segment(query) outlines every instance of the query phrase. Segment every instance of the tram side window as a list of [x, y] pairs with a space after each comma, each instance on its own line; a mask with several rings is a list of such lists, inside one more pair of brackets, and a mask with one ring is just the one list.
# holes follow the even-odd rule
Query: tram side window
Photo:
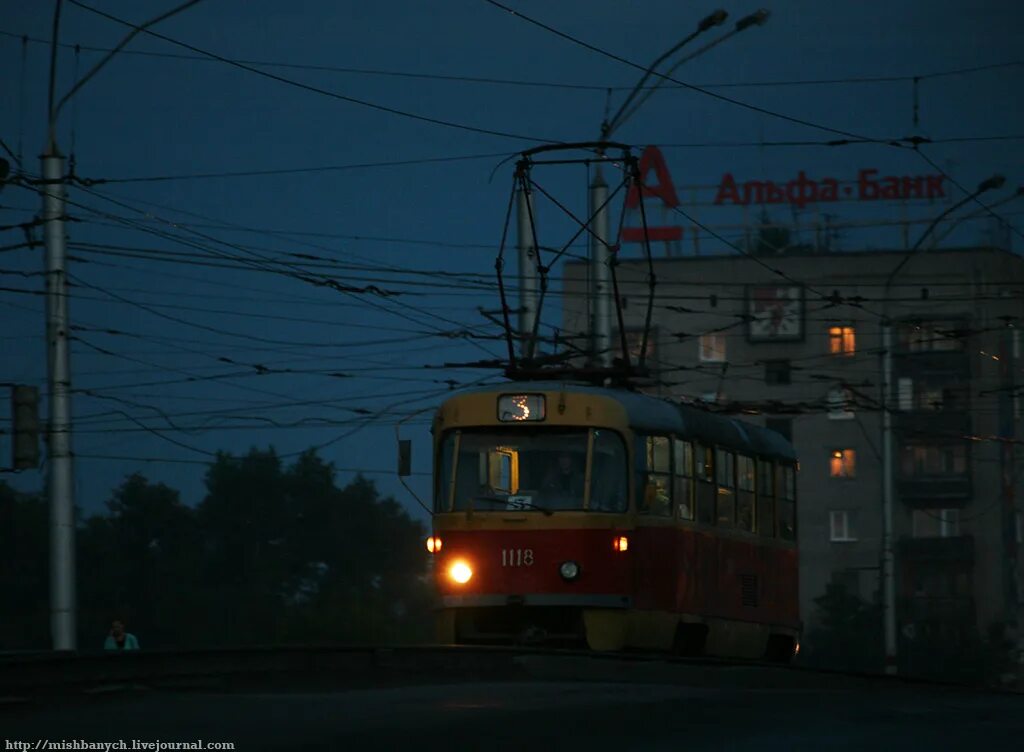
[[717, 449], [715, 459], [715, 464], [717, 484], [716, 523], [721, 526], [733, 526], [735, 522], [735, 453], [722, 449]]
[[775, 475], [773, 462], [766, 460], [757, 460], [758, 469], [757, 490], [757, 526], [759, 534], [766, 537], [774, 537], [775, 533], [774, 515], [775, 511]]
[[693, 466], [693, 445], [687, 441], [673, 439], [673, 454], [674, 472], [673, 481], [674, 487], [673, 492], [678, 515], [680, 519], [689, 520], [694, 519], [693, 488], [693, 479], [694, 475]]
[[695, 443], [694, 452], [695, 494], [697, 520], [702, 523], [713, 524], [715, 520], [716, 492], [714, 473], [714, 456], [713, 449], [709, 446]]
[[639, 509], [641, 513], [659, 516], [671, 516], [672, 511], [671, 498], [671, 447], [670, 438], [663, 436], [649, 436], [642, 439], [644, 457], [642, 463], [640, 482], [638, 486], [641, 490]]
[[796, 540], [796, 524], [795, 505], [796, 501], [795, 468], [790, 465], [782, 465], [779, 470], [780, 482], [778, 505], [778, 535], [785, 540]]
[[738, 529], [750, 532], [754, 532], [755, 518], [755, 464], [753, 458], [737, 454], [736, 460], [737, 482], [736, 507], [736, 525]]

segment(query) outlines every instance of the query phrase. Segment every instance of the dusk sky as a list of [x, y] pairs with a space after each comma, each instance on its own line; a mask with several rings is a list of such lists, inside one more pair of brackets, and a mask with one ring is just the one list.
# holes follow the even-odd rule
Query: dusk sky
[[[201, 501], [204, 464], [214, 452], [273, 446], [285, 457], [316, 445], [346, 480], [359, 468], [419, 517], [425, 516], [395, 478], [395, 422], [442, 400], [450, 385], [500, 379], [499, 371], [439, 366], [502, 356], [503, 341], [465, 337], [502, 333], [477, 310], [500, 308], [493, 272], [514, 166], [501, 160], [547, 140], [579, 141], [597, 138], [609, 87], [614, 110], [641, 72], [481, 0], [348, 2], [205, 0], [152, 28], [162, 36], [317, 90], [262, 76], [141, 33], [62, 108], [57, 136], [82, 182], [68, 187], [69, 238], [77, 504], [87, 512], [100, 510], [112, 487], [136, 470], [178, 488], [188, 503]], [[638, 147], [660, 144], [682, 201], [728, 238], [745, 218], [739, 210], [708, 206], [724, 173], [742, 180], [790, 181], [800, 172], [854, 181], [860, 169], [910, 176], [934, 174], [928, 158], [969, 189], [994, 172], [1008, 179], [998, 201], [1024, 182], [1024, 5], [1013, 0], [830, 3], [807, 0], [770, 4], [771, 18], [679, 69], [674, 77], [706, 91], [664, 85], [614, 138]], [[508, 0], [508, 6], [578, 40], [644, 67], [689, 32], [717, 5], [641, 0], [637, 2]], [[0, 137], [35, 177], [44, 144], [53, 2], [0, 0]], [[0, 381], [46, 386], [41, 246], [0, 251]], [[56, 90], [58, 98], [120, 39], [129, 28], [65, 1], [61, 18]], [[430, 492], [429, 410], [401, 429], [414, 443], [414, 486], [425, 500]], [[135, 24], [174, 8], [174, 0], [86, 0], [83, 4]], [[7, 185], [0, 195], [0, 227], [28, 222], [41, 210], [39, 196], [24, 186]], [[585, 209], [586, 173], [582, 168], [537, 174], [577, 212]], [[785, 146], [777, 142], [826, 142], [841, 138], [834, 130], [885, 141], [916, 135], [936, 140], [917, 151], [883, 144]], [[841, 249], [896, 247], [899, 234], [878, 228], [844, 233]], [[899, 218], [899, 207], [850, 203], [829, 209], [844, 221]], [[301, 279], [297, 268], [359, 289], [369, 285], [401, 295], [349, 294]], [[571, 228], [547, 208], [544, 245], [561, 245]], [[820, 126], [802, 125], [711, 96], [709, 92]], [[1022, 230], [1022, 201], [1004, 204], [1000, 214]], [[42, 488], [43, 473], [24, 472], [14, 480], [20, 488]], [[16, 227], [0, 231], [0, 247], [26, 239]], [[725, 243], [702, 236], [701, 253], [726, 252]], [[757, 5], [725, 6], [732, 24]], [[979, 242], [978, 224], [961, 227], [962, 242]], [[558, 300], [545, 311], [545, 322], [560, 325]], [[926, 221], [942, 209], [908, 208]], [[918, 76], [918, 124], [914, 122], [913, 78]], [[484, 134], [457, 125], [521, 136]]]

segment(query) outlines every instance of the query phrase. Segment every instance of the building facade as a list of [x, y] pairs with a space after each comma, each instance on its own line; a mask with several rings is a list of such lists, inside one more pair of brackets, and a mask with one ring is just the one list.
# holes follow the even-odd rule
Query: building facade
[[[1022, 567], [1017, 554], [1024, 535], [1024, 456], [1020, 389], [1024, 389], [1024, 370], [1019, 333], [1024, 324], [1024, 260], [1004, 250], [976, 249], [926, 251], [910, 257], [901, 252], [689, 257], [655, 260], [655, 302], [646, 357], [652, 373], [647, 389], [670, 398], [702, 401], [778, 431], [791, 439], [800, 458], [798, 531], [801, 554], [800, 601], [807, 634], [820, 618], [815, 601], [834, 583], [868, 604], [879, 603], [883, 499], [883, 412], [891, 417], [893, 464], [893, 528], [896, 562], [896, 599], [901, 663], [911, 672], [936, 641], [952, 646], [970, 646], [1005, 624], [1012, 634], [1021, 612]], [[617, 265], [627, 346], [636, 360], [646, 317], [649, 289], [647, 263], [630, 260]], [[564, 336], [584, 339], [590, 328], [587, 300], [587, 264], [567, 263], [564, 284]], [[888, 399], [882, 394], [886, 321], [891, 325], [891, 378]]]

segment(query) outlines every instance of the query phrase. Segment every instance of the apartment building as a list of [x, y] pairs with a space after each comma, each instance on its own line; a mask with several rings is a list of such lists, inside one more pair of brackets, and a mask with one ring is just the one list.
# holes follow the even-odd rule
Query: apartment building
[[[798, 533], [801, 550], [801, 604], [806, 626], [814, 628], [816, 599], [835, 581], [868, 603], [879, 599], [883, 498], [883, 406], [887, 405], [892, 431], [897, 613], [902, 655], [910, 654], [916, 641], [942, 639], [959, 642], [987, 634], [992, 624], [1015, 624], [1021, 612], [1022, 567], [1017, 554], [1024, 535], [1024, 455], [1020, 450], [1024, 372], [1019, 333], [1024, 324], [1024, 259], [1003, 249], [972, 248], [906, 253], [878, 251], [811, 254], [690, 256], [654, 260], [656, 292], [647, 352], [652, 375], [647, 389], [668, 397], [706, 402], [712, 409], [727, 409], [788, 436], [800, 456]], [[648, 309], [647, 262], [623, 259], [617, 267], [627, 347], [637, 356]], [[564, 336], [583, 338], [590, 327], [587, 300], [588, 265], [576, 261], [564, 267]], [[882, 393], [884, 323], [891, 323], [891, 388], [887, 400]]]

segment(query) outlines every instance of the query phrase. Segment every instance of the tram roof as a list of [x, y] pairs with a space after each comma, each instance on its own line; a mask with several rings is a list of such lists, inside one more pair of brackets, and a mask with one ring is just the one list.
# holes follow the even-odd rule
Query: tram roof
[[713, 413], [695, 406], [680, 403], [632, 391], [557, 381], [524, 381], [467, 389], [467, 393], [495, 392], [564, 391], [605, 397], [615, 400], [625, 408], [630, 425], [642, 431], [671, 433], [690, 438], [703, 438], [716, 445], [752, 454], [764, 455], [796, 461], [796, 454], [790, 442], [776, 432], [733, 417]]

